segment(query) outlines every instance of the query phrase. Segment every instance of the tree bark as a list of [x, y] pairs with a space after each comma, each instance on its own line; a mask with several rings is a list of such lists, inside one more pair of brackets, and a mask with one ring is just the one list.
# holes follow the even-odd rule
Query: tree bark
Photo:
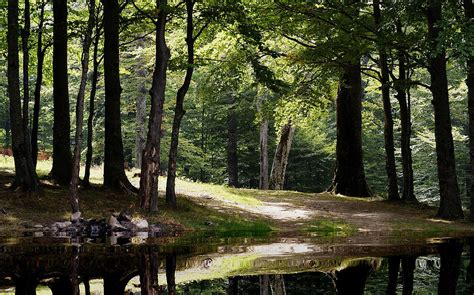
[[140, 187], [139, 196], [140, 194], [140, 208], [151, 211], [158, 211], [158, 178], [160, 171], [160, 154], [161, 132], [163, 116], [163, 107], [165, 99], [166, 77], [167, 66], [170, 56], [170, 52], [166, 44], [165, 36], [165, 32], [167, 12], [166, 10], [167, 0], [157, 0], [157, 8], [159, 9], [158, 20], [156, 23], [156, 50], [155, 67], [153, 77], [152, 87], [150, 91], [151, 99], [151, 109], [149, 119], [147, 139], [145, 148], [143, 154], [143, 158], [141, 170]]
[[176, 99], [176, 104], [171, 136], [171, 140], [169, 154], [166, 193], [166, 203], [176, 208], [176, 200], [175, 183], [177, 166], [176, 166], [178, 149], [180, 125], [185, 112], [183, 105], [185, 96], [188, 91], [191, 81], [194, 69], [194, 48], [195, 38], [193, 32], [194, 27], [193, 20], [193, 10], [195, 2], [192, 0], [186, 0], [187, 22], [187, 30], [186, 37], [188, 64], [183, 84], [178, 91]]
[[[136, 168], [141, 169], [142, 157], [143, 152], [146, 140], [146, 97], [147, 91], [145, 87], [146, 71], [147, 70], [141, 69], [137, 71], [137, 76], [143, 79], [138, 88], [138, 95], [136, 99], [136, 126], [135, 149], [135, 164]], [[139, 46], [144, 47], [145, 45], [142, 39]]]
[[134, 192], [137, 190], [130, 184], [125, 173], [124, 166], [125, 162], [124, 160], [122, 134], [121, 127], [121, 119], [120, 98], [122, 90], [120, 83], [119, 64], [119, 33], [120, 9], [118, 0], [102, 0], [104, 7], [104, 70], [105, 92], [105, 128], [104, 161], [104, 186], [113, 190], [121, 191], [126, 190]]
[[238, 172], [238, 125], [237, 116], [235, 108], [236, 101], [234, 97], [230, 96], [228, 101], [229, 109], [227, 115], [227, 167], [228, 181], [228, 185], [232, 187], [239, 187]]
[[82, 70], [80, 84], [76, 102], [76, 120], [75, 143], [73, 158], [70, 187], [70, 203], [73, 214], [74, 213], [79, 211], [79, 202], [78, 189], [81, 153], [83, 136], [84, 99], [86, 90], [87, 76], [89, 68], [89, 52], [92, 41], [92, 35], [95, 22], [95, 0], [90, 0], [88, 9], [89, 15], [87, 30], [85, 36], [84, 35], [81, 63]]
[[343, 66], [343, 74], [339, 86], [336, 103], [337, 129], [336, 158], [336, 167], [333, 182], [329, 190], [337, 194], [358, 197], [367, 197], [371, 195], [366, 181], [364, 168], [362, 146], [362, 122], [361, 118], [362, 106], [362, 83], [361, 78], [360, 59], [353, 63]]
[[95, 100], [99, 75], [99, 69], [100, 61], [98, 58], [98, 46], [100, 41], [101, 31], [101, 24], [100, 26], [96, 20], [96, 25], [94, 45], [93, 50], [93, 71], [91, 81], [91, 86], [89, 102], [89, 113], [87, 123], [87, 147], [85, 165], [85, 169], [83, 181], [83, 185], [86, 187], [90, 187], [90, 171], [92, 163], [93, 151], [93, 144], [92, 146], [93, 136], [94, 115], [95, 109]]
[[[385, 48], [380, 44], [378, 44], [379, 54], [379, 64], [381, 71], [381, 89], [383, 102], [384, 116], [384, 143], [385, 151], [386, 169], [388, 180], [388, 200], [395, 201], [400, 199], [398, 188], [395, 158], [394, 138], [393, 131], [393, 122], [392, 109], [390, 99], [390, 91], [389, 70], [387, 62], [387, 56]], [[382, 18], [380, 8], [380, 0], [373, 0], [374, 20], [377, 27], [377, 37], [381, 39], [382, 29]]]
[[70, 127], [68, 81], [67, 38], [67, 1], [61, 0], [53, 0], [53, 14], [54, 18], [53, 33], [53, 88], [54, 112], [53, 135], [53, 160], [52, 169], [50, 173], [51, 178], [60, 185], [65, 185], [70, 184], [72, 156], [70, 146]]
[[[395, 84], [396, 93], [396, 98], [399, 104], [400, 109], [401, 131], [401, 148], [402, 166], [403, 180], [402, 201], [417, 202], [414, 192], [413, 174], [412, 161], [412, 153], [410, 144], [411, 138], [411, 110], [409, 96], [408, 97], [407, 79], [406, 58], [402, 51], [398, 48], [399, 76]], [[402, 31], [400, 22], [397, 22], [397, 33], [401, 35]]]
[[268, 149], [268, 134], [269, 122], [267, 117], [263, 114], [262, 105], [264, 101], [264, 98], [259, 98], [257, 105], [257, 111], [262, 114], [262, 120], [260, 121], [259, 142], [259, 165], [260, 169], [259, 176], [259, 189], [265, 190], [269, 190], [269, 172]]
[[35, 171], [35, 166], [32, 159], [29, 155], [32, 155], [31, 144], [31, 139], [29, 127], [29, 104], [30, 98], [29, 75], [29, 42], [31, 22], [30, 17], [30, 4], [29, 0], [24, 0], [24, 27], [21, 35], [22, 41], [23, 63], [23, 104], [22, 113], [23, 111], [22, 120], [26, 146], [27, 160], [28, 169], [31, 171]]
[[290, 120], [281, 129], [279, 142], [276, 149], [272, 165], [269, 182], [269, 188], [272, 190], [282, 190], [284, 187], [286, 170], [288, 162], [290, 152], [295, 130], [295, 127]]
[[36, 167], [38, 151], [38, 140], [39, 120], [41, 97], [41, 90], [43, 79], [43, 73], [44, 59], [46, 51], [46, 48], [43, 48], [43, 40], [44, 18], [44, 12], [46, 4], [44, 0], [39, 3], [40, 9], [38, 30], [37, 41], [37, 74], [34, 93], [34, 97], [33, 118], [31, 136], [31, 146], [32, 158], [34, 167]]
[[[470, 171], [470, 214], [469, 219], [474, 222], [474, 57], [470, 55], [467, 59], [467, 74], [466, 83], [468, 90], [468, 112], [469, 118], [468, 120], [469, 138]], [[470, 22], [470, 26], [473, 26], [472, 22], [474, 18], [474, 2], [467, 0], [463, 0], [466, 21]], [[472, 37], [467, 37], [468, 43], [473, 41]]]
[[15, 166], [15, 179], [11, 189], [21, 188], [23, 191], [34, 192], [38, 191], [38, 181], [36, 173], [33, 167], [33, 163], [31, 155], [31, 149], [27, 147], [30, 145], [27, 126], [22, 118], [22, 111], [19, 82], [18, 31], [19, 33], [18, 18], [18, 1], [14, 0], [8, 0], [8, 30], [7, 34], [8, 52], [8, 67], [7, 71], [8, 81], [8, 91], [10, 106], [10, 117], [12, 133], [12, 144]]
[[462, 209], [457, 180], [451, 122], [446, 64], [446, 53], [444, 49], [439, 50], [439, 39], [441, 32], [438, 22], [442, 21], [442, 15], [441, 0], [430, 0], [427, 9], [428, 33], [428, 38], [431, 48], [431, 54], [428, 59], [428, 68], [431, 78], [431, 90], [433, 97], [432, 103], [434, 107], [435, 129], [435, 135], [437, 159], [440, 196], [440, 204], [438, 214], [439, 217], [447, 219], [458, 219], [463, 217], [463, 213]]

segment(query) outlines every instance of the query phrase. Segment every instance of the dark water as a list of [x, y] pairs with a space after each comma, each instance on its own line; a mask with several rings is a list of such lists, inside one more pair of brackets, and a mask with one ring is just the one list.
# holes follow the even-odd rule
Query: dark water
[[474, 247], [474, 239], [431, 239], [408, 243], [401, 241], [362, 243], [363, 239], [350, 242], [333, 239], [323, 239], [303, 237], [245, 238], [132, 238], [120, 237], [99, 239], [31, 237], [14, 238], [0, 237], [0, 294], [73, 294], [78, 285], [82, 294], [141, 294], [148, 294], [146, 290], [157, 289], [160, 294], [474, 294], [474, 273], [470, 270], [474, 263], [469, 254]]

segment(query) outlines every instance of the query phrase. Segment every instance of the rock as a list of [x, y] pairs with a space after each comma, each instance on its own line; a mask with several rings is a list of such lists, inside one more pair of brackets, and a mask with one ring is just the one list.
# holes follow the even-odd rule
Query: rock
[[125, 221], [130, 222], [132, 221], [132, 218], [130, 214], [126, 211], [122, 211], [119, 215], [117, 219], [121, 222]]
[[79, 211], [74, 213], [71, 216], [71, 222], [75, 223], [80, 222], [81, 218], [81, 212]]
[[128, 230], [122, 225], [121, 225], [119, 221], [114, 216], [110, 216], [110, 217], [107, 223], [113, 231]]
[[39, 224], [37, 224], [33, 226], [34, 228], [38, 229], [42, 229], [43, 227], [43, 225]]
[[148, 228], [149, 226], [148, 222], [146, 221], [148, 220], [142, 219], [136, 219], [138, 220], [133, 220], [132, 222], [137, 228], [141, 229]]
[[64, 229], [72, 225], [72, 222], [68, 221], [64, 222], [56, 222], [52, 225], [53, 229], [55, 227], [59, 229]]

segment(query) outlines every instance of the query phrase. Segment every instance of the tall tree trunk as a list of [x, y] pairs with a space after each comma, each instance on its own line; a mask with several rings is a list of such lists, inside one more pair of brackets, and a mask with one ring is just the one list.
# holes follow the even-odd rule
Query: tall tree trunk
[[167, 284], [168, 294], [171, 295], [176, 295], [176, 281], [175, 277], [176, 267], [176, 254], [172, 254], [166, 255], [166, 272]]
[[120, 98], [122, 90], [120, 83], [119, 64], [119, 33], [120, 9], [118, 0], [102, 0], [104, 7], [104, 69], [105, 91], [105, 128], [104, 161], [104, 186], [114, 190], [128, 190], [133, 192], [137, 191], [130, 183], [125, 173], [124, 166], [125, 162], [124, 160], [122, 134], [121, 127], [121, 119]]
[[18, 1], [14, 0], [8, 0], [8, 30], [7, 34], [8, 52], [8, 68], [7, 72], [8, 78], [8, 91], [10, 106], [10, 116], [12, 131], [12, 144], [15, 166], [15, 179], [11, 189], [20, 188], [25, 191], [34, 192], [38, 190], [38, 181], [36, 173], [33, 167], [33, 163], [31, 155], [31, 150], [26, 146], [30, 146], [27, 127], [22, 119], [22, 111], [19, 82], [18, 31], [19, 33], [18, 18]]
[[40, 10], [38, 30], [37, 41], [37, 74], [34, 93], [34, 99], [33, 118], [31, 136], [31, 142], [32, 158], [34, 167], [36, 167], [38, 151], [38, 141], [39, 119], [40, 110], [41, 90], [43, 79], [43, 72], [44, 60], [46, 49], [47, 48], [43, 48], [43, 40], [44, 18], [44, 12], [46, 4], [44, 0], [41, 0], [40, 5]]
[[[147, 76], [147, 71], [144, 66], [145, 62], [144, 58], [140, 56], [139, 61], [138, 69], [136, 71], [136, 75], [140, 78], [140, 82], [138, 86], [138, 91], [136, 101], [136, 124], [135, 147], [135, 167], [141, 170], [142, 157], [145, 144], [146, 140], [146, 120], [147, 116], [146, 111], [146, 106], [147, 90], [145, 85], [145, 81]], [[145, 47], [145, 42], [144, 38], [140, 38], [137, 43], [138, 50], [143, 50]]]
[[29, 125], [29, 104], [30, 98], [29, 75], [29, 42], [31, 22], [30, 19], [30, 4], [29, 0], [25, 0], [24, 5], [24, 27], [22, 31], [22, 41], [23, 63], [23, 110], [22, 121], [26, 145], [27, 161], [28, 171], [35, 171], [35, 166], [32, 159], [31, 140]]
[[70, 203], [73, 214], [79, 211], [79, 202], [78, 189], [80, 166], [81, 153], [83, 136], [83, 126], [84, 104], [84, 100], [86, 88], [87, 78], [89, 67], [89, 52], [92, 41], [92, 35], [95, 22], [95, 0], [90, 0], [88, 9], [89, 15], [87, 30], [84, 37], [81, 62], [82, 71], [79, 89], [76, 102], [76, 120], [75, 143], [71, 176], [70, 188]]
[[146, 145], [143, 154], [143, 158], [141, 170], [140, 187], [139, 196], [140, 194], [140, 208], [153, 211], [158, 211], [158, 178], [160, 171], [160, 154], [161, 132], [163, 116], [163, 107], [165, 99], [166, 77], [167, 66], [170, 56], [170, 52], [166, 44], [165, 36], [165, 32], [167, 12], [167, 0], [157, 0], [157, 7], [159, 11], [158, 20], [156, 23], [156, 50], [155, 67], [153, 77], [152, 87], [150, 91], [151, 99], [151, 107]]
[[[379, 50], [379, 63], [381, 71], [381, 88], [384, 112], [384, 139], [386, 159], [386, 169], [388, 180], [388, 200], [395, 201], [400, 199], [398, 188], [395, 160], [394, 135], [393, 134], [393, 124], [392, 109], [390, 99], [390, 91], [389, 70], [387, 62], [387, 56], [385, 48], [380, 44], [378, 44]], [[374, 0], [373, 2], [374, 18], [377, 29], [377, 37], [381, 39], [382, 31], [382, 18], [380, 8], [380, 0]]]
[[277, 274], [275, 275], [270, 275], [269, 278], [269, 283], [272, 295], [286, 295], [286, 291], [284, 278], [282, 274]]
[[259, 141], [259, 165], [260, 169], [259, 176], [259, 189], [268, 190], [269, 188], [269, 172], [268, 149], [268, 138], [269, 122], [267, 117], [263, 113], [262, 105], [264, 101], [264, 98], [259, 98], [257, 105], [257, 111], [262, 114], [262, 118], [260, 122]]
[[269, 182], [269, 188], [273, 190], [282, 190], [284, 187], [286, 170], [288, 162], [290, 152], [295, 130], [295, 127], [290, 120], [281, 129], [279, 142], [276, 149], [273, 161], [272, 166]]
[[[406, 60], [405, 56], [401, 50], [398, 50], [399, 76], [395, 84], [396, 92], [397, 90], [396, 98], [399, 104], [400, 109], [401, 131], [401, 153], [402, 161], [403, 185], [402, 200], [412, 202], [417, 202], [414, 192], [413, 174], [412, 161], [412, 153], [410, 144], [411, 138], [411, 111], [407, 85], [407, 77]], [[397, 22], [397, 33], [400, 34], [402, 33], [401, 23]]]
[[361, 119], [362, 105], [362, 83], [361, 78], [360, 59], [353, 63], [343, 66], [343, 74], [339, 86], [336, 103], [337, 107], [336, 113], [337, 119], [336, 167], [333, 182], [329, 190], [335, 193], [349, 196], [364, 197], [370, 196], [369, 188], [366, 181], [364, 168], [362, 146], [362, 123]]
[[53, 0], [53, 14], [54, 18], [53, 35], [54, 42], [53, 47], [53, 84], [54, 112], [53, 135], [53, 160], [52, 169], [50, 173], [51, 178], [59, 184], [64, 185], [69, 184], [71, 177], [71, 168], [72, 156], [70, 146], [70, 127], [68, 81], [67, 48], [67, 1], [61, 0]]
[[232, 187], [239, 187], [238, 172], [238, 123], [237, 116], [235, 108], [236, 101], [234, 97], [230, 96], [228, 101], [229, 109], [227, 115], [227, 167], [228, 181], [228, 185]]
[[99, 69], [100, 61], [98, 58], [98, 46], [100, 41], [101, 31], [101, 26], [96, 20], [96, 25], [94, 45], [93, 50], [93, 71], [91, 81], [91, 86], [89, 102], [89, 113], [87, 123], [87, 147], [85, 165], [85, 169], [83, 181], [83, 185], [86, 187], [90, 187], [90, 171], [92, 163], [93, 151], [92, 140], [93, 142], [93, 127], [94, 123], [95, 101], [97, 86], [99, 75]]
[[447, 76], [446, 67], [446, 54], [444, 49], [439, 50], [439, 39], [441, 32], [439, 24], [442, 20], [442, 15], [441, 0], [429, 0], [427, 12], [428, 28], [428, 37], [431, 47], [431, 53], [428, 59], [428, 68], [431, 78], [431, 90], [433, 97], [432, 103], [434, 107], [435, 129], [435, 135], [440, 195], [440, 204], [438, 214], [439, 217], [447, 219], [455, 219], [462, 218], [463, 214], [457, 180], [451, 122]]
[[[136, 126], [135, 149], [135, 164], [136, 168], [141, 169], [142, 157], [145, 144], [146, 140], [146, 97], [147, 91], [145, 87], [145, 82], [143, 81], [139, 86], [137, 99], [136, 100]], [[143, 70], [139, 70], [137, 74], [144, 79], [146, 76], [146, 72]]]
[[[470, 55], [467, 60], [467, 73], [466, 84], [468, 88], [468, 108], [469, 120], [468, 124], [469, 134], [469, 144], [470, 166], [470, 190], [469, 188], [470, 196], [470, 214], [469, 219], [474, 222], [474, 56]], [[465, 16], [467, 20], [470, 24], [471, 28], [474, 27], [472, 23], [474, 18], [474, 2], [467, 0], [462, 1], [464, 4]], [[472, 37], [467, 37], [468, 42], [473, 42], [474, 40]]]
[[188, 91], [191, 81], [194, 69], [194, 48], [195, 38], [193, 32], [194, 25], [193, 22], [193, 10], [195, 2], [192, 0], [186, 0], [187, 22], [187, 29], [186, 40], [187, 46], [188, 64], [183, 84], [178, 91], [176, 99], [176, 105], [172, 129], [168, 163], [167, 183], [166, 190], [166, 203], [176, 208], [176, 194], [175, 190], [176, 166], [178, 149], [180, 125], [185, 112], [183, 107], [185, 95]]

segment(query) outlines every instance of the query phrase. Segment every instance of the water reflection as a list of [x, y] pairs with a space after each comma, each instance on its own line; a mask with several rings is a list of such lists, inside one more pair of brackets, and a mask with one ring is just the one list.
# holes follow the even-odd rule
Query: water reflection
[[[474, 239], [462, 240], [451, 239], [440, 242], [412, 245], [397, 245], [398, 251], [393, 251], [394, 245], [362, 247], [347, 249], [341, 246], [313, 244], [307, 241], [300, 243], [279, 240], [271, 243], [248, 241], [239, 243], [201, 247], [187, 245], [176, 247], [168, 247], [161, 244], [134, 245], [127, 243], [117, 246], [75, 243], [69, 244], [54, 244], [49, 241], [31, 244], [0, 244], [0, 294], [178, 294], [223, 294], [236, 295], [249, 294], [272, 295], [303, 294], [472, 294], [474, 287], [473, 258], [470, 254], [474, 248]], [[381, 253], [374, 257], [366, 253]]]

